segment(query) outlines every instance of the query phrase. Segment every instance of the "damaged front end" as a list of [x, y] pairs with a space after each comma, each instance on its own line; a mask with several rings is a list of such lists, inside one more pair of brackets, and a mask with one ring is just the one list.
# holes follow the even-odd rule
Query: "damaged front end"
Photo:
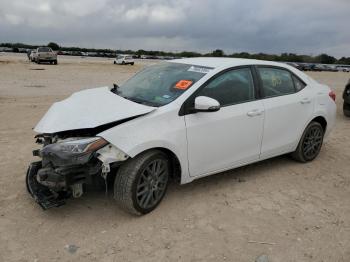
[[41, 149], [33, 151], [33, 155], [41, 158], [41, 161], [31, 163], [28, 169], [26, 177], [26, 183], [28, 191], [36, 201], [44, 210], [63, 205], [68, 198], [77, 198], [82, 196], [85, 189], [85, 185], [93, 185], [103, 178], [105, 181], [105, 186], [107, 186], [106, 180], [112, 166], [117, 166], [128, 158], [126, 154], [100, 137], [67, 137], [56, 135], [37, 135], [37, 143], [44, 145]]

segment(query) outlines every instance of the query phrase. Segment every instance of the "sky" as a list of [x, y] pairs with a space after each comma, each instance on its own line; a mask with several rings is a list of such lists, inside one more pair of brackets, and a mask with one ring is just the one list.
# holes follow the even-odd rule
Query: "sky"
[[64, 46], [76, 46], [92, 48], [129, 49], [135, 50], [139, 49], [169, 51], [194, 51], [203, 53], [218, 49], [222, 49], [228, 54], [235, 52], [246, 52], [279, 54], [283, 52], [291, 52], [300, 54], [315, 55], [325, 53], [338, 57], [346, 56], [350, 58], [350, 0], [203, 0], [58, 0], [0, 0], [0, 42], [19, 42], [31, 44], [46, 44], [52, 41]]

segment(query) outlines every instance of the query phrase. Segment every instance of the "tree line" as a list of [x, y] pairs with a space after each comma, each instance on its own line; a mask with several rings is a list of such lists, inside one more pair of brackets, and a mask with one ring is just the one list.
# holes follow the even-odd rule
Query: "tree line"
[[[274, 61], [285, 62], [308, 63], [335, 64], [350, 64], [350, 57], [343, 57], [339, 59], [326, 54], [321, 54], [316, 56], [304, 55], [300, 55], [293, 53], [283, 53], [279, 55], [275, 54], [257, 53], [253, 54], [246, 52], [227, 54], [222, 49], [217, 49], [209, 53], [204, 54], [196, 52], [187, 51], [177, 52], [170, 52], [146, 50], [123, 50], [101, 49], [91, 48], [69, 47], [60, 46], [56, 43], [50, 42], [47, 46], [51, 47], [53, 50], [60, 51], [83, 52], [90, 52], [108, 54], [112, 54], [114, 55], [120, 53], [133, 55], [138, 57], [142, 56], [155, 57], [176, 57], [174, 58], [183, 57], [225, 57], [242, 58]], [[14, 52], [19, 52], [20, 49], [33, 49], [44, 45], [32, 45], [20, 43], [0, 43], [0, 47], [12, 48]]]

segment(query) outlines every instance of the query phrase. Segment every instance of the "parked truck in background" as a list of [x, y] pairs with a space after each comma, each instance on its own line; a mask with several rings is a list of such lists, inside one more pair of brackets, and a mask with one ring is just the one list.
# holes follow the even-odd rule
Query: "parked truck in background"
[[42, 63], [43, 62], [48, 62], [48, 63], [57, 65], [57, 53], [52, 50], [51, 48], [47, 47], [40, 47], [36, 49], [36, 53], [34, 54], [33, 61], [34, 61], [38, 64]]

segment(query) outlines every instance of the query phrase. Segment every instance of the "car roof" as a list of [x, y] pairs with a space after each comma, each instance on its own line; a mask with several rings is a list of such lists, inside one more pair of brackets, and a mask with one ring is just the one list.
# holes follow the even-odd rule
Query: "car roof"
[[259, 60], [250, 59], [232, 58], [226, 58], [204, 57], [199, 57], [197, 58], [189, 58], [177, 59], [169, 61], [170, 62], [178, 63], [195, 65], [199, 66], [215, 68], [230, 67], [240, 66], [247, 65], [268, 65], [275, 66], [288, 67], [288, 65], [281, 63], [269, 61]]

